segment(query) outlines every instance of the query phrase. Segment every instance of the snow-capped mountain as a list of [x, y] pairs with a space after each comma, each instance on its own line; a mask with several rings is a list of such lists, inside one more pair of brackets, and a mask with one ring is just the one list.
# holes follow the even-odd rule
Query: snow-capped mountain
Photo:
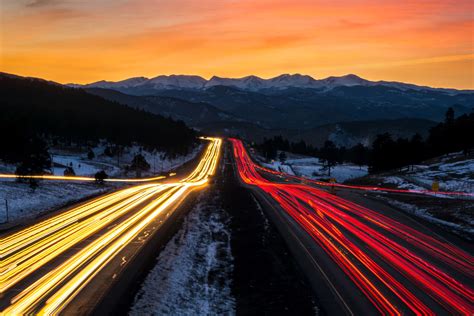
[[199, 76], [183, 75], [172, 75], [168, 76], [164, 75], [161, 75], [150, 79], [143, 85], [152, 86], [157, 89], [172, 89], [176, 88], [187, 89], [199, 89], [203, 88], [207, 81], [203, 78]]
[[260, 78], [256, 76], [249, 76], [237, 79], [233, 78], [223, 78], [214, 76], [205, 84], [205, 88], [216, 86], [230, 86], [245, 90], [255, 91], [263, 89], [267, 87], [266, 83], [267, 80]]
[[332, 76], [325, 79], [319, 80], [319, 83], [323, 86], [327, 88], [329, 88], [339, 86], [354, 86], [359, 85], [366, 86], [375, 85], [378, 83], [376, 82], [372, 82], [359, 77], [359, 76], [352, 74], [348, 74], [348, 75], [337, 77]]
[[289, 87], [312, 88], [317, 88], [322, 87], [320, 81], [316, 80], [310, 76], [306, 75], [296, 74], [292, 75], [288, 74], [282, 74], [282, 75], [272, 78], [268, 80], [272, 88], [283, 89]]
[[89, 84], [83, 86], [86, 87], [91, 87], [108, 89], [121, 88], [128, 88], [135, 87], [144, 83], [148, 80], [147, 78], [143, 77], [135, 77], [131, 78], [120, 81], [115, 82], [111, 81], [106, 81], [104, 80]]
[[110, 81], [100, 81], [84, 85], [71, 84], [68, 86], [78, 87], [93, 88], [116, 89], [120, 88], [124, 89], [139, 87], [145, 87], [158, 90], [167, 89], [201, 89], [207, 81], [203, 78], [198, 76], [176, 75], [165, 76], [167, 75], [161, 75], [150, 79], [145, 77], [135, 77], [116, 82]]
[[214, 76], [206, 83], [204, 87], [207, 88], [215, 86], [230, 86], [238, 88], [242, 90], [257, 91], [268, 89], [283, 90], [289, 88], [310, 88], [330, 90], [335, 87], [341, 86], [370, 85], [373, 83], [369, 81], [352, 74], [340, 77], [329, 77], [325, 79], [317, 80], [308, 75], [294, 74], [282, 74], [282, 75], [269, 79], [265, 79], [255, 76], [249, 76], [237, 79], [231, 78], [223, 78]]
[[341, 76], [333, 76], [322, 79], [315, 79], [309, 75], [293, 74], [283, 74], [276, 77], [268, 79], [264, 79], [253, 75], [240, 78], [226, 78], [215, 76], [208, 80], [199, 76], [189, 75], [161, 75], [150, 79], [143, 77], [136, 77], [116, 82], [106, 81], [100, 81], [85, 85], [71, 84], [68, 86], [77, 87], [114, 89], [124, 92], [138, 95], [151, 94], [155, 91], [170, 90], [205, 90], [217, 86], [222, 86], [233, 87], [241, 90], [257, 92], [267, 90], [282, 90], [293, 88], [318, 89], [324, 91], [329, 91], [337, 87], [368, 86], [386, 86], [404, 91], [409, 90], [431, 90], [442, 91], [450, 94], [454, 94], [462, 92], [473, 92], [471, 91], [461, 91], [453, 89], [440, 89], [399, 82], [379, 81], [370, 81], [353, 74]]

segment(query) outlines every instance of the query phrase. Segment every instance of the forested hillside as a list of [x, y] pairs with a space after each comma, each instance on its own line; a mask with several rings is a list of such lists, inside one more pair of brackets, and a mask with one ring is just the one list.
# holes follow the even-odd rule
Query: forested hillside
[[186, 153], [195, 140], [195, 132], [189, 128], [182, 122], [169, 119], [161, 116], [138, 110], [89, 94], [81, 89], [71, 88], [38, 79], [24, 78], [0, 73], [0, 93], [2, 101], [0, 107], [0, 159], [15, 162], [20, 160], [25, 145], [33, 136], [37, 136], [47, 141], [82, 144], [93, 142], [104, 139], [119, 145], [128, 145], [135, 142], [145, 147], [176, 153]]

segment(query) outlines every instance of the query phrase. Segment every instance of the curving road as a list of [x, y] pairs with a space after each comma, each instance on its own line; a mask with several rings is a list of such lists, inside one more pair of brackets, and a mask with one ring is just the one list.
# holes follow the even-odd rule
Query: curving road
[[[207, 184], [208, 178], [214, 174], [220, 154], [222, 139], [209, 138], [210, 143], [194, 171], [187, 177], [179, 181], [167, 183], [151, 183], [132, 187], [94, 199], [15, 233], [1, 237], [0, 245], [0, 313], [7, 315], [30, 314], [51, 314], [63, 311], [90, 282], [97, 279], [110, 262], [117, 259], [124, 250], [134, 242], [141, 242], [142, 235], [150, 224], [159, 225], [169, 218], [171, 209], [181, 202], [190, 192]], [[122, 264], [126, 264], [125, 257], [122, 257]]]
[[396, 214], [387, 214], [386, 210], [368, 208], [311, 186], [291, 183], [282, 183], [272, 180], [272, 176], [253, 163], [240, 140], [231, 139], [238, 175], [243, 183], [253, 189], [260, 198], [272, 211], [279, 221], [281, 231], [292, 236], [295, 247], [303, 249], [304, 255], [310, 259], [313, 270], [310, 274], [310, 280], [315, 275], [326, 284], [329, 294], [321, 299], [337, 303], [336, 307], [328, 303], [330, 313], [342, 312], [349, 314], [388, 314], [393, 315], [406, 314], [427, 315], [448, 313], [461, 314], [474, 314], [474, 293], [472, 286], [474, 279], [474, 259], [471, 254], [457, 247], [413, 221], [403, 219]]

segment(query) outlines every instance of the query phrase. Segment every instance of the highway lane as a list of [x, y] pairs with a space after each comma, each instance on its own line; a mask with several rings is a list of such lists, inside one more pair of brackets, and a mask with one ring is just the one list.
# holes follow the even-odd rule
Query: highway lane
[[328, 283], [332, 286], [335, 299], [342, 305], [346, 305], [344, 309], [346, 313], [421, 314], [449, 313], [472, 314], [474, 293], [472, 289], [473, 279], [473, 257], [468, 253], [430, 234], [378, 211], [367, 208], [313, 187], [299, 184], [279, 183], [270, 181], [259, 173], [239, 140], [232, 139], [239, 175], [244, 183], [258, 189], [279, 206], [280, 216], [291, 218], [286, 223], [292, 233], [301, 235], [301, 231], [311, 238], [312, 243], [303, 237], [303, 245], [313, 258], [321, 267]]
[[209, 138], [210, 143], [194, 171], [188, 176], [180, 181], [164, 183], [152, 183], [139, 185], [100, 197], [10, 235], [2, 236], [0, 243], [0, 309], [2, 314], [22, 314], [29, 313], [48, 314], [60, 312], [112, 261], [129, 245], [137, 239], [149, 225], [157, 220], [166, 221], [169, 217], [169, 211], [174, 208], [192, 191], [206, 185], [209, 177], [214, 174], [219, 157], [222, 139]]

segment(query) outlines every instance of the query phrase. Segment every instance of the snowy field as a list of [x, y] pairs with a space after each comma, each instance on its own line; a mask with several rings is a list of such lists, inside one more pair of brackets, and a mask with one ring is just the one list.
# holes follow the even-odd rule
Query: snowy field
[[[78, 200], [119, 187], [109, 184], [105, 186], [99, 186], [94, 183], [61, 182], [44, 180], [39, 182], [39, 186], [34, 192], [27, 183], [20, 183], [10, 179], [1, 179], [0, 184], [0, 225], [5, 226], [7, 219], [7, 206], [8, 208], [8, 226], [21, 220], [33, 218]], [[65, 167], [71, 165], [77, 175], [92, 176], [97, 172], [104, 169], [110, 177], [120, 177], [126, 175], [123, 169], [117, 167], [116, 159], [103, 155], [103, 148], [98, 147], [94, 149], [96, 156], [91, 160], [87, 159], [87, 152], [75, 152], [74, 154], [70, 151], [51, 150], [55, 165], [54, 174], [63, 176]], [[189, 155], [166, 160], [161, 153], [154, 154], [145, 151], [141, 151], [151, 167], [150, 172], [141, 174], [144, 176], [152, 175], [154, 168], [156, 172], [172, 170], [195, 157], [203, 147], [197, 147]], [[128, 165], [136, 154], [140, 152], [138, 147], [125, 148], [120, 164], [121, 168]], [[14, 165], [0, 163], [0, 173], [15, 173]]]
[[389, 176], [385, 177], [378, 177], [381, 181], [381, 183], [379, 183], [381, 186], [387, 184], [387, 185], [394, 186], [400, 189], [415, 190], [425, 190], [428, 188], [425, 186], [421, 186], [408, 181], [401, 177], [395, 176]]
[[396, 172], [388, 174], [384, 173], [370, 177], [378, 181], [380, 185], [386, 184], [405, 189], [413, 189], [422, 190], [431, 189], [434, 181], [438, 181], [440, 191], [454, 191], [474, 193], [474, 159], [465, 159], [459, 152], [446, 157], [440, 158], [431, 163], [421, 164], [413, 166], [413, 169]]
[[230, 245], [229, 219], [225, 212], [220, 208], [220, 204], [216, 202], [220, 197], [213, 195], [206, 195], [207, 191], [200, 194], [199, 202], [188, 215], [181, 229], [166, 246], [157, 259], [155, 267], [151, 270], [137, 296], [129, 315], [235, 315], [235, 302], [231, 294], [232, 255]]
[[[163, 172], [168, 172], [193, 159], [202, 150], [202, 145], [195, 148], [187, 156], [180, 156], [173, 158], [166, 157], [163, 152], [149, 152], [145, 150], [141, 150], [139, 146], [133, 146], [124, 148], [123, 153], [118, 161], [117, 157], [111, 157], [104, 155], [105, 146], [101, 145], [92, 149], [95, 155], [94, 159], [88, 159], [87, 156], [88, 151], [84, 150], [77, 150], [73, 152], [69, 150], [62, 150], [53, 148], [50, 150], [54, 165], [53, 172], [54, 175], [64, 175], [64, 172], [67, 167], [72, 167], [77, 176], [93, 176], [98, 172], [103, 170], [111, 177], [129, 176], [124, 171], [126, 166], [130, 165], [133, 159], [136, 154], [142, 154], [150, 165], [150, 171], [142, 173], [142, 176], [148, 176]], [[10, 164], [0, 163], [0, 173], [14, 173], [17, 166]]]
[[[328, 172], [318, 158], [300, 156], [302, 157], [287, 159], [283, 164], [279, 161], [275, 161], [271, 163], [261, 163], [266, 167], [275, 170], [316, 180], [329, 178]], [[337, 182], [341, 183], [347, 180], [364, 176], [368, 174], [368, 169], [366, 165], [361, 167], [350, 164], [343, 164], [341, 165], [337, 165], [331, 169], [331, 177], [335, 178]]]
[[267, 168], [281, 172], [283, 172], [291, 175], [295, 175], [291, 165], [284, 163], [279, 162], [281, 161], [274, 161], [270, 163], [261, 163], [261, 165]]
[[87, 158], [87, 151], [77, 152], [73, 154], [66, 151], [52, 150], [53, 155], [53, 160], [55, 165], [54, 170], [54, 175], [63, 175], [66, 168], [71, 165], [76, 175], [87, 176], [93, 175], [97, 172], [103, 170], [110, 176], [119, 177], [124, 174], [124, 168], [131, 163], [136, 154], [142, 154], [150, 165], [150, 171], [142, 173], [142, 177], [171, 170], [176, 168], [195, 157], [202, 148], [202, 146], [197, 147], [187, 155], [173, 158], [167, 158], [163, 152], [150, 152], [143, 150], [138, 146], [133, 146], [124, 148], [119, 160], [115, 157], [111, 157], [104, 155], [105, 146], [101, 145], [93, 149], [95, 156], [92, 160]]
[[389, 203], [389, 204], [406, 212], [426, 220], [434, 224], [438, 225], [456, 233], [460, 233], [461, 235], [472, 239], [474, 235], [474, 220], [470, 212], [466, 213], [459, 210], [451, 213], [450, 220], [441, 219], [437, 211], [430, 210], [430, 207], [420, 207], [420, 206], [386, 197], [382, 197], [382, 199]]
[[[460, 153], [455, 153], [437, 158], [401, 171], [371, 175], [363, 180], [379, 186], [394, 187], [404, 189], [422, 190], [431, 189], [434, 181], [439, 181], [439, 191], [457, 191], [469, 193], [474, 193], [474, 159], [465, 156]], [[449, 196], [429, 193], [429, 197], [420, 198], [407, 196], [385, 195], [379, 197], [395, 207], [447, 229], [470, 239], [474, 239], [474, 207], [473, 198], [467, 197]]]
[[72, 167], [76, 175], [81, 176], [92, 176], [99, 171], [103, 170], [110, 176], [116, 176], [120, 174], [120, 168], [110, 162], [106, 162], [95, 159], [91, 160], [87, 159], [87, 154], [65, 155], [67, 154], [57, 155], [53, 155], [54, 168], [53, 173], [56, 175], [64, 175], [65, 167]]
[[9, 223], [11, 224], [23, 219], [27, 219], [36, 217], [51, 210], [92, 195], [101, 193], [111, 189], [111, 186], [99, 186], [95, 184], [71, 183], [52, 181], [41, 181], [38, 188], [33, 192], [27, 183], [19, 183], [15, 181], [2, 181], [0, 184], [0, 223], [5, 224], [7, 217], [7, 203], [8, 205], [8, 213]]
[[414, 180], [414, 182], [426, 187], [430, 187], [435, 179], [439, 181], [441, 190], [446, 191], [451, 191], [474, 192], [474, 159], [470, 159], [455, 161], [461, 156], [460, 155], [444, 157], [440, 162], [427, 165], [417, 165], [414, 167], [414, 171], [407, 172], [403, 175], [409, 180]]

